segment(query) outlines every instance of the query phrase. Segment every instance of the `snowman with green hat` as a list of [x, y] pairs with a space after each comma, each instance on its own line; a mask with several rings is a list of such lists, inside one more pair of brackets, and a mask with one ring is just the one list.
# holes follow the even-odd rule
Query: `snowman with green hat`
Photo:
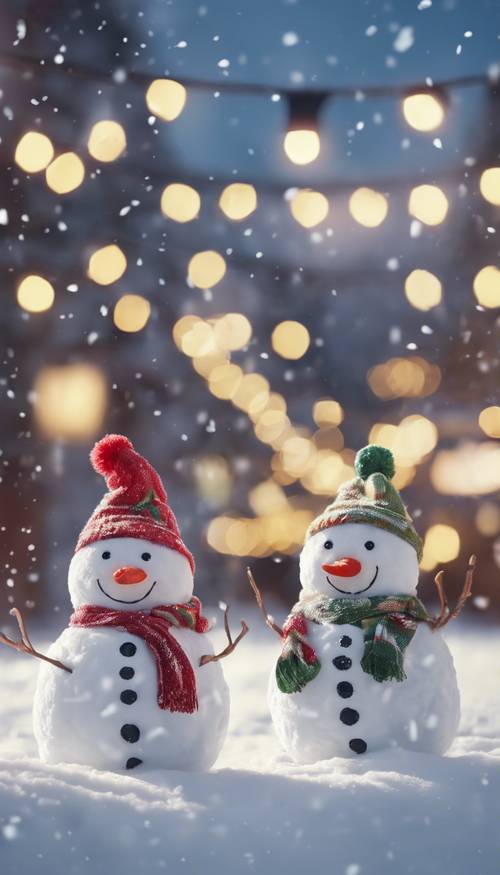
[[[267, 623], [282, 636], [282, 652], [270, 677], [269, 700], [275, 731], [286, 752], [297, 762], [307, 763], [336, 756], [348, 757], [395, 746], [439, 755], [447, 749], [455, 736], [460, 714], [460, 702], [453, 659], [438, 629], [459, 611], [449, 611], [439, 580], [442, 610], [439, 618], [433, 619], [416, 595], [422, 542], [392, 480], [395, 465], [390, 450], [371, 444], [356, 455], [356, 478], [341, 487], [335, 500], [310, 524], [300, 559], [300, 596], [282, 630], [267, 616]], [[472, 580], [472, 558], [459, 607], [468, 597]], [[258, 600], [265, 613], [260, 593], [253, 582]]]

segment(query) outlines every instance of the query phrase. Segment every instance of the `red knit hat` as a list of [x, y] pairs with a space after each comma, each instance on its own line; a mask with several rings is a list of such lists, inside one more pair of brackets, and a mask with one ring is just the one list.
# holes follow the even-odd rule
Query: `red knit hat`
[[108, 434], [96, 444], [90, 455], [91, 462], [96, 472], [105, 476], [108, 491], [84, 527], [78, 540], [75, 551], [102, 539], [126, 537], [137, 538], [163, 545], [179, 552], [187, 558], [194, 574], [194, 559], [182, 540], [174, 513], [168, 503], [167, 495], [157, 471], [133, 448], [132, 443], [123, 435]]

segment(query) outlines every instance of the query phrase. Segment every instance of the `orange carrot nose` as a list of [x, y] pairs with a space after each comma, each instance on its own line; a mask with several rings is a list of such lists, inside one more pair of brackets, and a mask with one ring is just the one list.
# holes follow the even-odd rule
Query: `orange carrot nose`
[[352, 577], [360, 573], [362, 567], [360, 562], [356, 559], [351, 557], [344, 557], [330, 564], [325, 564], [321, 566], [326, 573], [344, 577]]
[[115, 582], [119, 584], [134, 584], [143, 582], [147, 578], [147, 574], [143, 569], [135, 567], [121, 567], [114, 572], [113, 575]]

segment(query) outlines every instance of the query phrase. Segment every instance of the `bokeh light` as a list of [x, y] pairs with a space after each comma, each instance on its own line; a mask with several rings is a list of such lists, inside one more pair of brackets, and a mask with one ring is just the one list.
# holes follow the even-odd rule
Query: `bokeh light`
[[311, 163], [316, 160], [320, 153], [320, 147], [321, 147], [319, 134], [313, 130], [306, 129], [302, 130], [292, 130], [287, 132], [284, 139], [283, 145], [285, 153], [291, 162], [298, 165], [305, 165]]
[[272, 347], [277, 354], [284, 358], [294, 360], [300, 359], [308, 350], [310, 343], [310, 336], [308, 330], [302, 323], [291, 320], [286, 320], [275, 326], [272, 335]]
[[226, 272], [226, 263], [224, 258], [217, 252], [213, 250], [206, 250], [195, 254], [191, 259], [188, 266], [188, 275], [189, 279], [194, 286], [201, 289], [210, 289], [222, 280]]
[[150, 85], [146, 93], [146, 103], [151, 113], [165, 121], [169, 122], [175, 120], [180, 114], [185, 107], [187, 93], [183, 85], [171, 79], [156, 79]]
[[446, 197], [442, 190], [437, 186], [424, 184], [413, 188], [410, 195], [408, 209], [410, 214], [423, 223], [432, 226], [440, 224], [445, 218], [447, 214], [449, 205]]
[[492, 265], [487, 265], [479, 271], [474, 279], [473, 286], [474, 293], [480, 305], [486, 308], [495, 308], [500, 307], [500, 270], [496, 267]]
[[438, 128], [442, 123], [444, 116], [444, 109], [442, 103], [436, 96], [426, 93], [418, 93], [406, 97], [403, 101], [403, 114], [408, 124], [416, 130], [423, 132], [427, 132]]
[[228, 313], [215, 319], [213, 328], [215, 341], [221, 349], [229, 351], [234, 351], [245, 347], [250, 341], [252, 334], [252, 327], [248, 319], [243, 314], [237, 313]]
[[34, 386], [35, 401], [34, 408], [37, 426], [47, 438], [85, 441], [94, 437], [101, 431], [107, 404], [107, 387], [103, 372], [95, 366], [83, 362], [68, 365], [44, 367], [37, 375]]
[[15, 154], [15, 161], [21, 169], [28, 173], [35, 173], [43, 170], [49, 165], [53, 158], [54, 154], [54, 148], [50, 139], [44, 134], [34, 131], [29, 131], [21, 137], [16, 147]]
[[452, 449], [438, 451], [432, 463], [430, 474], [432, 484], [438, 493], [446, 495], [471, 496], [493, 493], [500, 489], [500, 445], [492, 441], [477, 443], [467, 441]]
[[344, 416], [344, 412], [340, 404], [335, 400], [328, 398], [316, 400], [313, 407], [313, 419], [318, 426], [338, 426], [343, 420]]
[[408, 397], [425, 397], [435, 392], [439, 387], [441, 380], [441, 371], [439, 367], [431, 364], [421, 357], [416, 356], [406, 358], [396, 357], [374, 366], [368, 371], [367, 380], [371, 389], [376, 396], [385, 400]]
[[439, 523], [430, 527], [427, 531], [424, 540], [423, 554], [421, 562], [421, 566], [422, 570], [432, 570], [440, 563], [445, 563], [453, 561], [458, 555], [460, 551], [460, 537], [456, 529], [449, 525]]
[[355, 221], [364, 226], [370, 228], [374, 228], [380, 225], [386, 218], [388, 211], [388, 202], [384, 195], [372, 189], [365, 187], [361, 187], [352, 193], [349, 202], [349, 209]]
[[115, 244], [110, 244], [95, 251], [90, 257], [87, 270], [89, 278], [101, 285], [109, 285], [117, 281], [125, 272], [127, 265], [127, 261], [125, 256], [121, 249]]
[[125, 131], [121, 124], [113, 120], [101, 120], [93, 125], [88, 140], [87, 147], [89, 152], [92, 157], [101, 162], [111, 162], [115, 160], [122, 154], [125, 149], [127, 144]]
[[124, 332], [131, 333], [140, 331], [144, 328], [148, 321], [150, 316], [151, 308], [149, 301], [140, 295], [132, 294], [126, 294], [119, 299], [114, 307], [113, 320], [117, 328]]
[[83, 163], [77, 154], [73, 152], [67, 152], [58, 156], [46, 169], [46, 181], [49, 188], [58, 194], [66, 194], [76, 189], [82, 184], [85, 176], [85, 168]]
[[441, 303], [442, 295], [442, 286], [440, 281], [435, 275], [428, 271], [423, 269], [414, 269], [408, 276], [405, 281], [405, 294], [410, 304], [417, 309], [424, 311], [429, 310], [437, 306]]
[[17, 302], [23, 309], [29, 312], [34, 313], [44, 312], [52, 307], [55, 296], [54, 288], [46, 279], [38, 275], [27, 275], [19, 284], [17, 288]]
[[328, 216], [329, 210], [329, 203], [326, 197], [322, 193], [310, 190], [301, 190], [294, 195], [290, 201], [290, 211], [295, 220], [304, 227], [309, 228], [314, 227], [322, 222]]
[[483, 197], [489, 202], [497, 206], [500, 206], [500, 167], [492, 167], [483, 171], [480, 178], [480, 190]]
[[496, 438], [500, 438], [500, 406], [491, 406], [482, 410], [479, 415], [478, 422], [481, 429], [488, 437]]
[[230, 219], [234, 221], [240, 221], [246, 218], [254, 212], [257, 206], [257, 195], [254, 186], [244, 183], [234, 183], [225, 187], [219, 199], [219, 206], [223, 213]]
[[197, 217], [200, 209], [201, 203], [200, 196], [196, 190], [189, 185], [178, 183], [171, 183], [163, 191], [161, 198], [161, 209], [163, 214], [167, 217], [177, 222], [182, 223], [189, 222]]

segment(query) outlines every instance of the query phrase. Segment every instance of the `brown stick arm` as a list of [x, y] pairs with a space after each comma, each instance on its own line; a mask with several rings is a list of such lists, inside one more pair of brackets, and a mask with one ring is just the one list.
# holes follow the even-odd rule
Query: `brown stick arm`
[[435, 578], [435, 583], [438, 593], [440, 605], [440, 612], [437, 618], [433, 619], [432, 626], [435, 629], [442, 628], [453, 619], [455, 619], [461, 612], [466, 602], [471, 595], [475, 569], [477, 561], [476, 557], [473, 553], [469, 559], [463, 588], [456, 605], [452, 610], [450, 610], [444, 588], [443, 583], [444, 571], [439, 571]]
[[246, 567], [247, 575], [251, 587], [253, 591], [259, 608], [264, 618], [266, 625], [275, 632], [282, 638], [284, 637], [283, 629], [279, 625], [275, 623], [271, 615], [267, 612], [262, 595], [257, 585], [250, 567]]
[[201, 666], [209, 663], [218, 661], [230, 655], [235, 649], [248, 632], [249, 628], [245, 621], [241, 619], [241, 630], [235, 640], [233, 640], [229, 626], [228, 613], [229, 610], [227, 606], [224, 611], [224, 626], [228, 643], [224, 649], [218, 654], [207, 654], [200, 657], [199, 664]]
[[49, 663], [56, 667], [61, 669], [71, 674], [73, 670], [61, 662], [51, 658], [41, 653], [34, 648], [28, 635], [23, 617], [19, 609], [13, 607], [9, 613], [15, 617], [21, 636], [21, 640], [17, 641], [8, 637], [0, 632], [0, 642], [18, 651], [40, 659]]

